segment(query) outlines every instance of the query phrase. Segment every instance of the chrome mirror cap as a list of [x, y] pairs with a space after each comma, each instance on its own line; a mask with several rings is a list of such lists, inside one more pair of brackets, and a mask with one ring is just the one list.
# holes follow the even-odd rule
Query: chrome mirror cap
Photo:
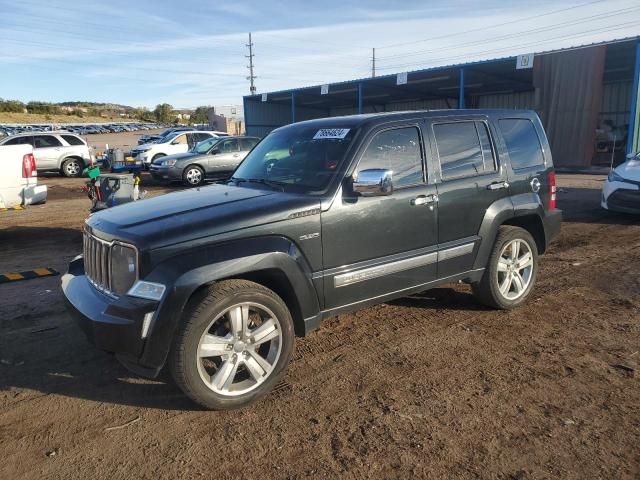
[[353, 191], [365, 197], [374, 196], [387, 196], [393, 194], [393, 180], [392, 182], [393, 173], [391, 170], [383, 169], [367, 169], [359, 172], [354, 176], [353, 185]]

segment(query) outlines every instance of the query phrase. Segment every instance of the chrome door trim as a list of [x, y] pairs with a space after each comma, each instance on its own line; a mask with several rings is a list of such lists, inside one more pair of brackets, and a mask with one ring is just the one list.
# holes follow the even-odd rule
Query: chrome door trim
[[350, 272], [339, 274], [334, 277], [334, 288], [338, 288], [380, 277], [427, 265], [472, 253], [476, 242], [472, 242], [458, 246], [409, 258], [399, 260], [379, 265], [354, 270]]
[[435, 263], [437, 262], [437, 252], [430, 253], [381, 265], [361, 269], [334, 276], [334, 287], [338, 288], [383, 276]]

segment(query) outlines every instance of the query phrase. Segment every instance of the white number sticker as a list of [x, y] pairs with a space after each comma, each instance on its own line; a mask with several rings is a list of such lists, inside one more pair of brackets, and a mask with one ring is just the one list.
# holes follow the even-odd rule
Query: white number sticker
[[315, 135], [312, 139], [344, 139], [350, 130], [351, 129], [320, 129]]

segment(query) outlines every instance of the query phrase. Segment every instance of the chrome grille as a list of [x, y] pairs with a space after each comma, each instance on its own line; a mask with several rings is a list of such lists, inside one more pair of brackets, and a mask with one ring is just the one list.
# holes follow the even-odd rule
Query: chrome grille
[[83, 249], [85, 274], [92, 285], [102, 292], [112, 295], [111, 288], [111, 277], [110, 273], [111, 255], [111, 243], [99, 239], [84, 231], [83, 240]]

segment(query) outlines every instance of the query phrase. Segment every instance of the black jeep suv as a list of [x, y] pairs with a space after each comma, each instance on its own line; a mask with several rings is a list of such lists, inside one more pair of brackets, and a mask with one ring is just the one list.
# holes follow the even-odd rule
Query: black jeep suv
[[423, 111], [319, 119], [285, 126], [272, 132], [253, 149], [226, 184], [167, 194], [93, 214], [84, 227], [84, 254], [73, 260], [61, 283], [70, 308], [91, 340], [101, 349], [115, 353], [122, 363], [137, 374], [154, 377], [167, 363], [176, 382], [188, 396], [205, 407], [220, 409], [240, 407], [267, 393], [282, 378], [294, 348], [294, 337], [312, 331], [323, 319], [454, 281], [468, 282], [479, 302], [505, 310], [523, 304], [534, 287], [540, 255], [560, 230], [561, 212], [556, 209], [555, 178], [549, 146], [538, 116], [531, 111]]

